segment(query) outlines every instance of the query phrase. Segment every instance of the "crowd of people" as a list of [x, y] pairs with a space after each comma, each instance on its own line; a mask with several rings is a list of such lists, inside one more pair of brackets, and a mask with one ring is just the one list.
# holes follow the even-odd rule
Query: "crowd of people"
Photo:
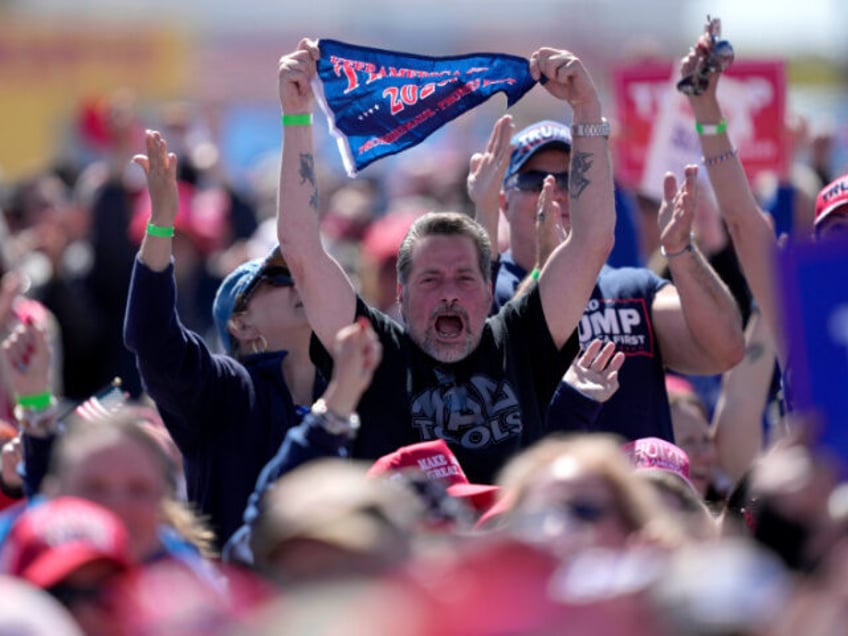
[[[843, 459], [817, 444], [810, 414], [793, 412], [790, 358], [775, 262], [780, 243], [774, 219], [796, 218], [796, 236], [833, 242], [848, 223], [848, 178], [823, 174], [817, 201], [784, 195], [768, 203], [750, 186], [716, 94], [722, 70], [711, 64], [717, 23], [711, 20], [680, 64], [680, 78], [702, 77], [703, 86], [686, 94], [697, 124], [703, 163], [667, 175], [648, 222], [614, 177], [609, 124], [591, 73], [572, 51], [542, 47], [528, 57], [531, 77], [570, 113], [569, 123], [541, 120], [516, 131], [511, 114], [496, 120], [484, 149], [470, 149], [463, 170], [410, 179], [405, 188], [360, 179], [327, 192], [311, 129], [319, 42], [307, 39], [279, 60], [278, 82], [284, 134], [276, 192], [240, 193], [190, 141], [188, 113], [168, 108], [159, 129], [140, 133], [125, 94], [115, 99], [107, 118], [109, 154], [74, 174], [45, 174], [13, 184], [3, 202], [0, 387], [0, 586], [0, 633], [67, 634], [434, 634], [789, 635], [842, 634], [848, 614], [848, 494]], [[657, 252], [624, 262], [612, 254], [625, 216], [641, 236], [624, 238], [630, 245], [654, 245]]]

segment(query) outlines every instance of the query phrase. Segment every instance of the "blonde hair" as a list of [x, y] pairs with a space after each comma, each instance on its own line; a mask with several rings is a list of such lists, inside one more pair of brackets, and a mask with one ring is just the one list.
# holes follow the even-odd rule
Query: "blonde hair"
[[156, 426], [144, 413], [142, 409], [128, 406], [109, 416], [93, 421], [80, 421], [70, 423], [54, 444], [44, 484], [49, 487], [50, 482], [62, 483], [64, 474], [93, 448], [123, 440], [132, 440], [146, 451], [160, 469], [165, 487], [165, 493], [160, 503], [160, 515], [163, 522], [175, 530], [180, 536], [199, 550], [202, 556], [209, 558], [216, 556], [214, 547], [215, 535], [202, 516], [197, 513], [191, 505], [178, 499], [177, 490], [180, 469], [175, 460], [169, 453], [162, 440], [149, 429]]
[[664, 509], [657, 495], [646, 482], [634, 479], [634, 470], [621, 449], [621, 440], [616, 435], [599, 433], [577, 434], [551, 435], [525, 450], [506, 464], [499, 476], [497, 481], [505, 495], [511, 498], [513, 508], [523, 504], [533, 484], [545, 475], [556, 461], [564, 457], [573, 457], [584, 470], [598, 476], [610, 487], [619, 516], [628, 531], [646, 533], [662, 543], [676, 544], [681, 539], [674, 523]]

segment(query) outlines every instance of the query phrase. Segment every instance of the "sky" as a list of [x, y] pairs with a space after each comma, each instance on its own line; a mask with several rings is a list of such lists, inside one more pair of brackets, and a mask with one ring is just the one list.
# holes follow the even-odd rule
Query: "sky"
[[837, 11], [837, 0], [808, 0], [801, 2], [776, 2], [772, 0], [700, 0], [696, 3], [702, 12], [720, 16], [727, 27], [725, 35], [744, 42], [748, 47], [773, 53], [783, 50], [790, 52], [814, 52], [828, 57], [841, 58], [843, 64], [848, 56], [848, 40], [844, 33], [844, 11]]
[[560, 21], [580, 20], [580, 15], [593, 14], [592, 26], [600, 31], [636, 27], [678, 37], [681, 25], [701, 21], [708, 13], [723, 19], [728, 37], [743, 41], [753, 49], [771, 54], [782, 51], [809, 53], [848, 58], [848, 38], [838, 31], [844, 20], [835, 0], [807, 0], [800, 2], [764, 0], [598, 0], [408, 0], [310, 0], [301, 3], [290, 0], [135, 0], [0, 0], [0, 6], [29, 14], [75, 16], [88, 20], [95, 18], [161, 20], [177, 19], [203, 30], [238, 29], [269, 30], [300, 25], [308, 32], [320, 33], [323, 27], [360, 28], [366, 24], [378, 29], [416, 25], [448, 31], [457, 28], [492, 28], [498, 25], [537, 24]]

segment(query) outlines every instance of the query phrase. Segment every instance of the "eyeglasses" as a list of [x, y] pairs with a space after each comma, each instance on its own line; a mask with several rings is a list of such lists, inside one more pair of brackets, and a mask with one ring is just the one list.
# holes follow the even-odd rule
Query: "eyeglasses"
[[233, 313], [238, 313], [245, 310], [249, 300], [261, 283], [266, 282], [275, 287], [294, 286], [294, 281], [288, 268], [280, 266], [268, 266], [239, 296], [234, 307]]
[[506, 181], [506, 189], [517, 189], [521, 191], [539, 193], [543, 190], [544, 181], [549, 174], [555, 178], [556, 183], [562, 190], [567, 190], [569, 181], [569, 174], [567, 171], [554, 173], [543, 171], [532, 170], [514, 174]]

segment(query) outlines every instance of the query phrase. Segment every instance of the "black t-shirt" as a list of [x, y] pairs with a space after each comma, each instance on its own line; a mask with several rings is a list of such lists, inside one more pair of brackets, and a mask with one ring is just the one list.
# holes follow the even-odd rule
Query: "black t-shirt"
[[[357, 300], [357, 316], [368, 316], [383, 345], [383, 359], [358, 407], [362, 425], [353, 447], [353, 458], [374, 459], [406, 445], [438, 438], [446, 440], [472, 483], [490, 483], [498, 470], [509, 457], [544, 436], [548, 404], [559, 382], [578, 349], [576, 330], [561, 350], [557, 350], [544, 318], [538, 286], [504, 306], [500, 312], [486, 321], [480, 344], [468, 357], [457, 363], [443, 364], [430, 357], [412, 342], [404, 328], [386, 315]], [[312, 358], [320, 370], [330, 373], [333, 361], [317, 339], [313, 337]]]

